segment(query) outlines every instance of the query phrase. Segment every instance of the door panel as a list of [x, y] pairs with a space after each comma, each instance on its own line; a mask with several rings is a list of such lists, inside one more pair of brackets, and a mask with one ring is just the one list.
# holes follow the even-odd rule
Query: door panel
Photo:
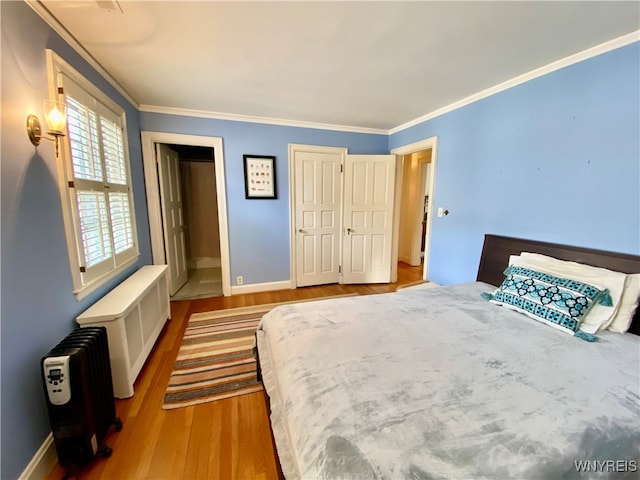
[[343, 154], [295, 151], [294, 155], [295, 183], [295, 194], [296, 204], [295, 209], [296, 286], [302, 286], [337, 283], [339, 279], [340, 214], [341, 192], [340, 166]]
[[159, 167], [158, 171], [160, 178], [160, 192], [162, 204], [162, 212], [165, 243], [165, 258], [169, 267], [170, 287], [170, 295], [174, 295], [188, 280], [186, 251], [186, 241], [180, 184], [179, 161], [178, 154], [163, 144], [156, 144], [156, 154]]
[[344, 241], [343, 254], [344, 264], [343, 283], [388, 283], [391, 279], [391, 262], [395, 173], [395, 155], [347, 155], [345, 163]]
[[364, 235], [356, 234], [350, 234], [349, 239], [350, 261], [345, 262], [350, 268], [345, 267], [345, 271], [351, 275], [358, 274], [362, 274], [366, 273], [365, 267], [366, 267], [365, 255], [366, 249], [366, 238]]

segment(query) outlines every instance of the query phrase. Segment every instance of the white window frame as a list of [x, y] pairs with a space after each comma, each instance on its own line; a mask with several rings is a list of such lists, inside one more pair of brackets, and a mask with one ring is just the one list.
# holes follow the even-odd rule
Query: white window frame
[[46, 53], [48, 74], [49, 94], [50, 99], [64, 100], [64, 77], [68, 78], [109, 111], [108, 120], [116, 118], [123, 129], [122, 137], [126, 167], [127, 183], [121, 190], [128, 192], [129, 199], [133, 246], [124, 256], [111, 252], [115, 265], [101, 265], [98, 274], [95, 268], [93, 278], [86, 278], [88, 275], [82, 271], [84, 254], [79, 228], [79, 220], [73, 171], [68, 137], [61, 137], [59, 153], [57, 160], [58, 179], [69, 259], [75, 298], [80, 300], [123, 272], [137, 261], [140, 255], [136, 227], [135, 209], [133, 197], [125, 111], [54, 52], [48, 49]]

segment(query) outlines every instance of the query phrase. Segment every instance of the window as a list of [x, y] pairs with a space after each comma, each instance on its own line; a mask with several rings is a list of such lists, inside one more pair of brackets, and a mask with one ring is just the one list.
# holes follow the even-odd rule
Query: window
[[101, 285], [137, 260], [138, 254], [126, 135], [125, 115], [123, 110], [55, 55], [51, 54], [53, 59], [55, 90], [63, 97], [67, 107], [67, 136], [58, 161], [68, 247], [76, 297], [80, 298]]

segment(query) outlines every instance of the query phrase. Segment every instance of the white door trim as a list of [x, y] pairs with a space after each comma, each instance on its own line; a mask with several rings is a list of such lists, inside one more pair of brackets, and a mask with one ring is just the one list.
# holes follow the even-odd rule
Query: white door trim
[[[428, 280], [428, 274], [430, 254], [431, 234], [434, 209], [435, 202], [433, 200], [435, 196], [435, 183], [437, 163], [437, 153], [438, 137], [434, 136], [414, 143], [394, 148], [390, 153], [399, 156], [405, 155], [428, 149], [432, 149], [431, 162], [431, 174], [429, 182], [429, 190], [430, 194], [425, 239], [425, 253], [423, 275], [424, 280]], [[396, 210], [394, 213], [394, 243], [392, 255], [392, 281], [397, 280], [397, 266], [398, 246], [399, 214], [400, 203], [396, 201]], [[402, 175], [399, 174], [397, 181], [402, 182]], [[395, 186], [398, 187], [398, 182]], [[402, 184], [400, 182], [400, 189]]]
[[[296, 211], [295, 207], [296, 203], [295, 192], [295, 152], [327, 153], [342, 154], [342, 164], [344, 164], [344, 159], [348, 150], [346, 147], [337, 147], [297, 144], [289, 144], [288, 148], [289, 152], [288, 160], [289, 180], [289, 214], [290, 236], [290, 270], [291, 288], [295, 289], [297, 284], [296, 242], [295, 219]], [[339, 242], [340, 246], [339, 258], [342, 258], [342, 242]], [[342, 207], [339, 214], [342, 217]], [[342, 218], [340, 218], [340, 225], [342, 225]], [[343, 187], [341, 179], [341, 192]]]
[[221, 137], [210, 137], [160, 132], [142, 131], [141, 136], [146, 191], [153, 264], [166, 264], [159, 191], [157, 165], [155, 157], [155, 143], [162, 143], [209, 147], [214, 148], [214, 162], [216, 178], [216, 188], [218, 208], [221, 258], [223, 296], [231, 296], [230, 262], [225, 180], [223, 142]]

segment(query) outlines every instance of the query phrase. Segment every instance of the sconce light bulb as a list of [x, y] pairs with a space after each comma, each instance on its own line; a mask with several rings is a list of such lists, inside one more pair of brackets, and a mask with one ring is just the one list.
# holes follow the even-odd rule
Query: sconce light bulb
[[46, 116], [45, 116], [49, 129], [49, 133], [53, 135], [64, 135], [64, 130], [66, 122], [66, 105], [57, 102], [45, 101], [45, 108]]
[[50, 112], [50, 119], [53, 124], [58, 124], [61, 120], [63, 116], [58, 110], [59, 109], [55, 108]]

